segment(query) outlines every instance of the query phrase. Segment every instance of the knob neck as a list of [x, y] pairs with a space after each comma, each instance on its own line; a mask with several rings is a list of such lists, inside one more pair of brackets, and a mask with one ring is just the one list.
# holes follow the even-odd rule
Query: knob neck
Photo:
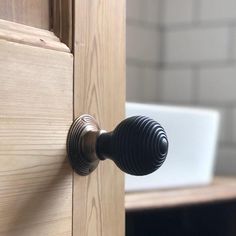
[[102, 133], [98, 136], [96, 144], [96, 153], [99, 159], [102, 160], [108, 159], [112, 159], [112, 132], [106, 132]]

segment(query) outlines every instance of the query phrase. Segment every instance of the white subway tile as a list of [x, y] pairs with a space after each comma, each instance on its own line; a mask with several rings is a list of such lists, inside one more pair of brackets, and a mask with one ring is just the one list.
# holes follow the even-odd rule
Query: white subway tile
[[160, 10], [160, 0], [146, 0], [147, 8], [146, 16], [147, 20], [145, 20], [149, 23], [159, 24], [157, 23], [159, 23], [160, 15], [159, 16]]
[[198, 98], [200, 102], [212, 104], [223, 104], [236, 102], [236, 65], [234, 66], [220, 67], [215, 68], [201, 69], [200, 72], [200, 85]]
[[159, 33], [156, 29], [144, 28], [141, 27], [128, 25], [127, 28], [127, 58], [131, 59], [135, 59], [148, 62], [154, 62], [154, 63], [158, 62], [159, 58], [159, 51], [160, 35]]
[[232, 125], [231, 129], [233, 130], [233, 137], [232, 141], [236, 144], [236, 108], [234, 109], [233, 110], [233, 116]]
[[146, 16], [144, 11], [143, 10], [143, 0], [127, 0], [126, 5], [126, 16], [128, 20], [144, 21]]
[[234, 29], [230, 29], [233, 30], [233, 35], [232, 33], [233, 37], [232, 35], [233, 39], [232, 38], [233, 46], [233, 59], [236, 59], [236, 27], [232, 28]]
[[140, 102], [156, 102], [159, 100], [158, 96], [160, 96], [160, 92], [159, 94], [160, 87], [158, 87], [159, 74], [158, 70], [154, 69], [147, 68], [128, 65], [127, 67], [126, 92], [127, 101]]
[[127, 65], [126, 70], [126, 100], [129, 101], [141, 101], [142, 99], [142, 90], [143, 90], [142, 86], [142, 82], [144, 75], [144, 69], [141, 68], [136, 66], [131, 65]]
[[231, 128], [232, 122], [232, 111], [230, 109], [224, 108], [219, 108], [220, 116], [220, 124], [219, 141], [222, 143], [232, 143], [232, 126]]
[[165, 39], [164, 61], [168, 63], [189, 62], [198, 62], [224, 60], [228, 57], [228, 32], [227, 28], [220, 27], [218, 28], [196, 28], [180, 30], [171, 30], [166, 32]]
[[160, 102], [161, 100], [161, 89], [163, 89], [159, 86], [161, 78], [160, 73], [161, 72], [157, 69], [147, 68], [146, 67], [145, 72], [143, 79], [143, 94], [142, 92], [144, 102]]
[[194, 0], [164, 0], [163, 3], [164, 4], [163, 15], [162, 23], [167, 24], [190, 23], [191, 23], [193, 19], [193, 11], [194, 7], [193, 4]]
[[234, 147], [220, 146], [220, 149], [219, 147], [216, 163], [216, 174], [219, 175], [236, 175], [236, 148]]
[[212, 20], [236, 19], [236, 1], [234, 0], [200, 0], [200, 6], [201, 6], [200, 11], [200, 19], [205, 21]]
[[192, 102], [193, 97], [193, 74], [191, 70], [189, 69], [166, 69], [161, 71], [161, 85], [160, 83], [162, 93], [161, 94], [161, 100], [166, 103], [179, 103], [188, 104]]

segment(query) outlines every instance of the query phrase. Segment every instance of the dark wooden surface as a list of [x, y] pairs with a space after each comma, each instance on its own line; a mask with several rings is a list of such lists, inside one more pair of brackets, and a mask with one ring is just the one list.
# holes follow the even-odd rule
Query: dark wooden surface
[[155, 209], [176, 207], [178, 206], [193, 205], [203, 203], [211, 203], [232, 200], [236, 200], [236, 178], [216, 177], [211, 185], [197, 187], [176, 189], [164, 190], [159, 190], [146, 192], [142, 192], [126, 193], [125, 200], [125, 206], [127, 211], [136, 211], [142, 209]]

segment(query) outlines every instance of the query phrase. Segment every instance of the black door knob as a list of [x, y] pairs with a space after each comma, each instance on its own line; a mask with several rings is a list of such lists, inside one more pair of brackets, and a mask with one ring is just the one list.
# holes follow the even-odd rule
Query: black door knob
[[129, 174], [136, 175], [146, 175], [151, 173], [158, 169], [162, 165], [166, 158], [168, 150], [168, 140], [165, 132], [161, 125], [152, 119], [142, 116], [134, 116], [124, 120], [111, 132], [106, 132], [100, 129], [98, 124], [92, 116], [88, 115], [82, 115], [73, 122], [70, 128], [67, 139], [67, 153], [72, 167], [79, 175], [87, 175], [93, 171], [97, 166], [100, 160], [112, 159], [121, 170]]

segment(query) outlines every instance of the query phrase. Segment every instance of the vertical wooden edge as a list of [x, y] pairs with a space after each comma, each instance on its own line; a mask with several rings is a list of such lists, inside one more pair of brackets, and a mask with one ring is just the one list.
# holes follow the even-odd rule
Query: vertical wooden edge
[[[95, 0], [91, 1], [83, 0], [73, 0], [73, 40], [74, 62], [74, 116], [76, 117], [84, 113], [92, 114], [98, 121], [103, 129], [112, 130], [125, 116], [125, 19], [125, 0]], [[73, 227], [72, 231], [74, 236], [80, 235], [97, 236], [121, 236], [125, 234], [124, 182], [124, 175], [115, 165], [112, 161], [107, 160], [100, 163], [98, 168], [90, 175], [86, 177], [81, 177], [74, 173], [73, 182]]]
[[52, 0], [51, 6], [52, 8], [52, 30], [55, 34], [56, 36], [60, 38], [61, 42], [65, 43], [70, 49], [72, 52], [73, 50], [73, 4], [73, 0]]

